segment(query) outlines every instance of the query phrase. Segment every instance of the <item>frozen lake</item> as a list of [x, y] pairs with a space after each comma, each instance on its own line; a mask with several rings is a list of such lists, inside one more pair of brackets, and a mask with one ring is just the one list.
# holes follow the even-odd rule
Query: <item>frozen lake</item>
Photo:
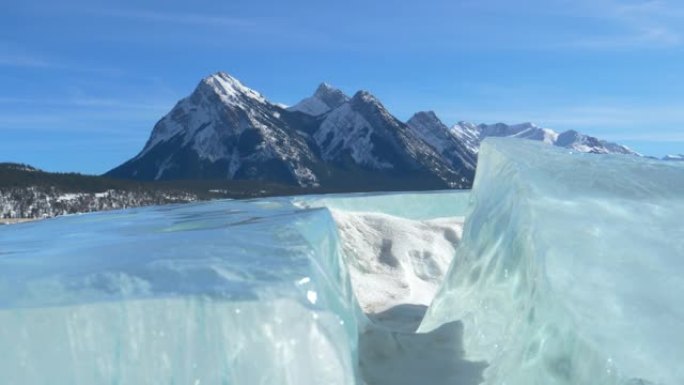
[[483, 146], [474, 191], [337, 195], [196, 203], [73, 216], [0, 227], [0, 373], [4, 384], [410, 384], [419, 381], [432, 384], [684, 384], [684, 299], [684, 170], [683, 166], [633, 157], [577, 154], [537, 143], [509, 140], [487, 140]]

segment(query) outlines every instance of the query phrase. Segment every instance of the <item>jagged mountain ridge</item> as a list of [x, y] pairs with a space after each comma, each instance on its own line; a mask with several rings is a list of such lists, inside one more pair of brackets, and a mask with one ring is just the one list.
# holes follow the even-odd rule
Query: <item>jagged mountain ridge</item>
[[477, 125], [466, 122], [459, 122], [450, 129], [454, 135], [465, 143], [471, 153], [477, 154], [481, 141], [488, 137], [511, 137], [542, 141], [549, 144], [589, 153], [609, 153], [635, 155], [640, 155], [625, 146], [582, 134], [574, 130], [570, 130], [559, 133], [549, 128], [542, 128], [532, 123], [509, 125], [502, 123]]
[[468, 188], [472, 184], [480, 141], [489, 136], [509, 136], [538, 140], [587, 152], [635, 153], [625, 147], [570, 131], [561, 134], [527, 123], [519, 125], [477, 125], [461, 122], [449, 129], [433, 112], [419, 112], [406, 122], [402, 122], [391, 114], [376, 97], [366, 91], [360, 91], [351, 97], [323, 82], [313, 95], [288, 108], [272, 102], [226, 73], [220, 72], [203, 79], [190, 96], [183, 99], [156, 124], [143, 150], [130, 160], [105, 174], [112, 177], [145, 180], [203, 179], [258, 180], [308, 187], [328, 187], [354, 183], [358, 190], [390, 188]]
[[143, 150], [135, 157], [106, 174], [113, 177], [146, 180], [192, 179], [246, 179], [263, 180], [309, 187], [341, 185], [341, 178], [357, 180], [361, 191], [366, 183], [372, 189], [382, 188], [384, 184], [394, 189], [405, 183], [405, 188], [466, 188], [472, 183], [473, 171], [446, 161], [432, 147], [420, 140], [408, 126], [390, 114], [380, 102], [368, 92], [360, 91], [351, 98], [323, 83], [311, 97], [288, 109], [270, 102], [229, 75], [220, 72], [202, 80], [192, 94], [178, 102], [174, 108], [156, 124]]

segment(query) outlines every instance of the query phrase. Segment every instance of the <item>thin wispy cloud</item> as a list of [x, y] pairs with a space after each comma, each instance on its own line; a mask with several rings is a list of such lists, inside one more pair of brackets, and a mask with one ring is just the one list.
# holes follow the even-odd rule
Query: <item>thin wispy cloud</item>
[[[178, 9], [159, 11], [152, 11], [136, 8], [81, 8], [72, 11], [91, 17], [96, 17], [106, 23], [115, 23], [123, 25], [130, 25], [131, 29], [124, 33], [113, 36], [109, 33], [98, 36], [97, 32], [89, 37], [121, 42], [135, 41], [136, 43], [162, 45], [172, 42], [176, 44], [191, 44], [203, 47], [227, 48], [232, 47], [255, 49], [280, 49], [284, 40], [292, 47], [329, 47], [331, 40], [327, 34], [318, 29], [313, 29], [300, 19], [287, 16], [261, 14], [244, 16], [237, 16], [220, 13], [184, 12]], [[154, 24], [162, 30], [168, 31], [168, 34], [160, 34], [150, 33], [150, 24]], [[207, 32], [219, 34], [224, 38], [207, 38]]]
[[682, 41], [680, 34], [663, 27], [645, 27], [639, 30], [631, 31], [626, 33], [607, 36], [603, 35], [586, 37], [572, 42], [570, 45], [578, 48], [603, 49], [649, 48], [666, 48], [680, 45]]
[[14, 67], [29, 68], [49, 68], [53, 67], [53, 64], [49, 62], [42, 59], [37, 58], [24, 55], [0, 54], [0, 66]]
[[[93, 132], [94, 126], [99, 126], [97, 133], [117, 136], [138, 138], [145, 135], [146, 131], [165, 113], [170, 109], [171, 101], [150, 102], [150, 101], [126, 99], [126, 100], [87, 97], [69, 98], [70, 97], [48, 99], [39, 97], [29, 98], [0, 97], [0, 128], [4, 133], [17, 132], [54, 133], [60, 132], [89, 134]], [[146, 127], [142, 131], [139, 127]]]
[[682, 35], [684, 31], [684, 8], [671, 2], [655, 0], [650, 0], [627, 3], [623, 1], [609, 0], [599, 0], [592, 2], [589, 12], [591, 16], [613, 24], [621, 31], [610, 34], [590, 34], [571, 43], [576, 47], [608, 49], [613, 48], [619, 49], [632, 48], [666, 48], [678, 46], [683, 42]]
[[681, 133], [664, 130], [655, 130], [647, 133], [624, 132], [610, 133], [603, 136], [603, 139], [617, 141], [629, 141], [652, 142], [658, 143], [663, 142], [680, 142], [684, 143], [684, 133]]
[[251, 19], [220, 16], [205, 14], [154, 12], [143, 10], [136, 10], [132, 9], [126, 10], [103, 9], [99, 10], [92, 10], [89, 12], [101, 16], [150, 22], [155, 22], [192, 25], [209, 26], [234, 27], [253, 27], [257, 25], [256, 21]]
[[49, 70], [67, 72], [87, 73], [103, 75], [120, 75], [124, 72], [115, 68], [103, 66], [87, 66], [80, 63], [74, 63], [65, 60], [22, 54], [4, 54], [0, 53], [0, 67], [10, 67], [26, 69]]
[[94, 98], [77, 98], [67, 99], [63, 98], [53, 99], [0, 97], [0, 105], [25, 105], [51, 107], [86, 107], [115, 109], [140, 110], [165, 111], [169, 109], [172, 104], [171, 100], [165, 103], [133, 102], [129, 100], [125, 100]]
[[510, 123], [529, 121], [559, 130], [574, 129], [594, 136], [618, 139], [641, 129], [646, 137], [666, 138], [665, 132], [684, 132], [684, 80], [677, 76], [684, 52], [684, 2], [675, 0], [443, 0], [424, 4], [386, 0], [371, 4], [358, 0], [343, 2], [230, 2], [208, 0], [201, 5], [159, 0], [141, 3], [130, 0], [115, 2], [76, 0], [63, 3], [28, 0], [8, 6], [6, 32], [0, 39], [0, 82], [6, 82], [0, 92], [0, 132], [35, 140], [34, 131], [66, 132], [65, 138], [99, 137], [101, 131], [128, 132], [143, 143], [155, 122], [192, 89], [201, 77], [219, 69], [227, 71], [277, 101], [298, 102], [321, 80], [331, 81], [351, 93], [360, 88], [370, 88], [395, 113], [406, 119], [418, 109], [436, 109], [445, 121], [503, 122]]

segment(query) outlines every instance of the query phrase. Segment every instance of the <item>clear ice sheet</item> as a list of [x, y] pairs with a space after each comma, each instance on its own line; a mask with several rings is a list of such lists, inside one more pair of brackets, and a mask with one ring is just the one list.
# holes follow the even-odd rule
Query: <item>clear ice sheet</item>
[[528, 141], [508, 139], [487, 139], [482, 146], [472, 197], [473, 204], [467, 216], [462, 242], [443, 285], [433, 301], [419, 329], [424, 333], [450, 321], [459, 320], [464, 324], [464, 346], [467, 358], [487, 361], [489, 365], [484, 374], [486, 384], [680, 384], [684, 383], [684, 273], [684, 167], [636, 157], [582, 154]]
[[65, 217], [0, 228], [0, 375], [3, 383], [26, 384], [305, 384], [354, 384], [358, 328], [364, 321], [352, 292], [339, 247], [336, 228], [327, 209], [300, 210], [284, 198], [246, 202], [228, 201], [139, 209]]

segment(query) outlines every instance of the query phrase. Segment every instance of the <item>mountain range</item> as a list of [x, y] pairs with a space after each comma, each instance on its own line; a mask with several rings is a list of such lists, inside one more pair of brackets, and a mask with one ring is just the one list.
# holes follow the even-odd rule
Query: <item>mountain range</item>
[[582, 152], [639, 155], [627, 147], [571, 131], [561, 133], [529, 123], [510, 125], [500, 123], [489, 125], [460, 122], [451, 127], [443, 123], [433, 111], [418, 112], [405, 122], [393, 116], [378, 99], [367, 91], [358, 91], [351, 97], [323, 82], [313, 94], [290, 108], [274, 103], [226, 73], [220, 72], [202, 79], [190, 96], [181, 100], [154, 127], [149, 139], [139, 154], [105, 174], [110, 177], [141, 180], [216, 179], [265, 181], [308, 188], [387, 189], [469, 188], [473, 181], [480, 142], [490, 136], [522, 138], [536, 140]]

